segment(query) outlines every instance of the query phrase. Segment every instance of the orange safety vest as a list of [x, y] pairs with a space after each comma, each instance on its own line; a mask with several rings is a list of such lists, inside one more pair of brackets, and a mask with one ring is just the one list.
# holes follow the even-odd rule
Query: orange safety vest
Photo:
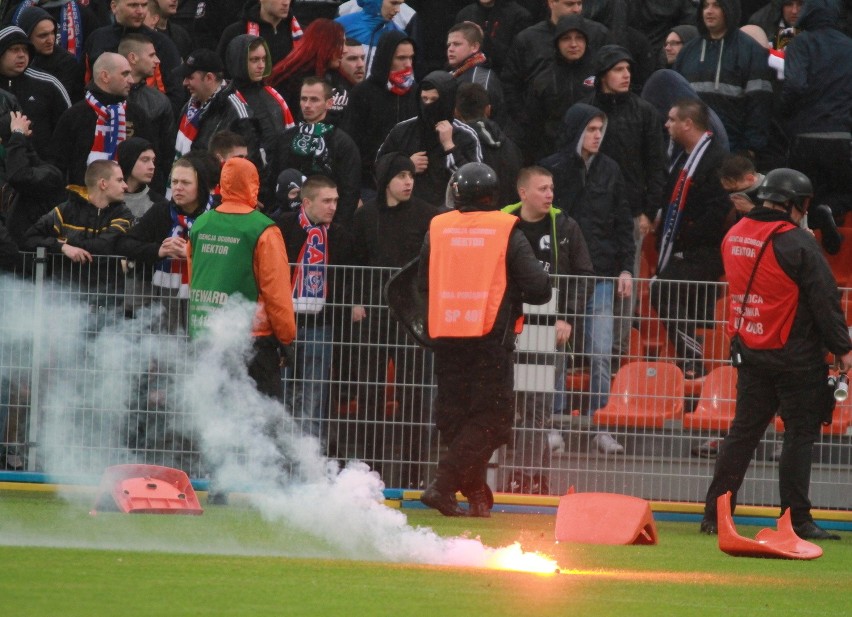
[[465, 212], [453, 211], [434, 217], [430, 225], [429, 297], [428, 329], [430, 337], [481, 337], [491, 332], [506, 290], [507, 280], [506, 256], [509, 237], [519, 218], [499, 211], [485, 211]]

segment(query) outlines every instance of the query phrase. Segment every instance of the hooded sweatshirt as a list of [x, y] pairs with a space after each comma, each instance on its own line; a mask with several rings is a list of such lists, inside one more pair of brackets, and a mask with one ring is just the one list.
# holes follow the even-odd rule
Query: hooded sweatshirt
[[770, 43], [776, 49], [783, 49], [794, 34], [794, 27], [797, 24], [787, 24], [783, 19], [783, 8], [786, 0], [772, 0], [750, 16], [747, 24], [757, 25], [761, 27], [765, 33]]
[[[249, 47], [257, 40], [263, 41], [261, 37], [242, 33], [228, 44], [225, 56], [225, 64], [226, 70], [232, 79], [231, 84], [244, 99], [254, 118], [259, 122], [265, 151], [269, 152], [276, 135], [285, 129], [294, 126], [293, 110], [289, 108], [283, 98], [277, 96], [260, 81], [251, 81], [248, 74], [248, 65]], [[264, 40], [263, 45], [266, 52], [267, 62], [263, 78], [268, 77], [272, 69], [270, 60], [271, 56], [268, 46]]]
[[373, 171], [377, 152], [385, 137], [395, 125], [416, 115], [418, 108], [418, 91], [414, 86], [404, 94], [395, 94], [388, 88], [388, 78], [393, 57], [399, 45], [405, 42], [414, 45], [413, 41], [402, 32], [394, 31], [382, 35], [374, 55], [373, 71], [366, 79], [352, 88], [350, 92], [350, 101], [344, 113], [342, 128], [352, 137], [361, 154], [361, 186], [375, 186]]
[[[560, 151], [542, 160], [540, 164], [554, 175], [554, 206], [578, 222], [582, 231], [597, 276], [614, 277], [623, 272], [632, 272], [634, 257], [633, 220], [626, 197], [623, 177], [617, 163], [605, 154], [595, 154], [587, 161], [582, 158], [583, 136], [587, 126], [594, 118], [605, 117], [601, 109], [582, 103], [577, 103], [566, 112], [563, 121], [563, 131]], [[607, 127], [605, 119], [603, 130], [605, 140]]]
[[736, 27], [740, 20], [740, 9], [739, 0], [718, 0], [728, 26], [724, 36], [716, 41], [711, 38], [701, 14], [697, 18], [696, 25], [701, 36], [684, 46], [675, 62], [674, 69], [685, 77], [704, 102], [714, 109], [726, 127], [732, 152], [750, 151], [757, 153], [765, 148], [768, 139], [773, 95], [770, 70], [767, 63], [766, 50]]
[[[399, 123], [390, 132], [377, 153], [377, 158], [390, 153], [400, 153], [408, 157], [418, 152], [425, 152], [429, 160], [426, 170], [415, 175], [414, 195], [434, 205], [444, 205], [446, 188], [451, 175], [465, 163], [482, 161], [482, 154], [478, 136], [474, 130], [454, 117], [456, 82], [450, 74], [444, 71], [434, 71], [426, 76], [420, 86], [419, 91], [435, 89], [439, 94], [438, 100], [427, 105], [420, 101], [420, 110], [417, 116]], [[444, 150], [434, 126], [441, 121], [451, 122], [453, 129], [452, 136], [454, 147], [450, 150]]]
[[293, 7], [296, 3], [292, 1], [289, 13], [275, 26], [261, 19], [259, 3], [251, 1], [245, 4], [240, 20], [227, 26], [222, 33], [216, 51], [223, 61], [227, 61], [226, 50], [229, 44], [233, 39], [241, 34], [249, 34], [250, 25], [256, 24], [258, 28], [257, 34], [265, 40], [270, 50], [272, 61], [266, 65], [270, 67], [280, 61], [293, 49], [295, 41], [302, 37], [303, 33], [298, 21], [293, 14]]
[[366, 72], [369, 76], [379, 41], [384, 33], [396, 31], [403, 32], [401, 28], [391, 20], [384, 19], [381, 14], [383, 0], [357, 0], [357, 4], [361, 7], [361, 11], [340, 16], [335, 20], [343, 26], [346, 36], [358, 40], [364, 47], [366, 59]]
[[649, 38], [653, 50], [658, 50], [662, 48], [666, 35], [676, 25], [694, 23], [696, 15], [696, 2], [692, 0], [635, 0], [629, 3], [630, 15], [630, 23]]
[[[684, 46], [690, 41], [698, 37], [699, 35], [697, 28], [693, 25], [689, 24], [684, 24], [673, 27], [666, 36], [668, 39], [668, 34], [675, 33], [681, 41]], [[667, 61], [664, 49], [661, 49], [658, 55], [659, 59], [658, 63], [661, 68], [671, 68]]]
[[607, 27], [609, 31], [607, 42], [624, 47], [629, 51], [633, 59], [633, 67], [631, 83], [631, 90], [639, 94], [645, 81], [655, 68], [656, 59], [648, 37], [629, 23], [627, 0], [597, 0], [593, 2], [588, 2], [583, 4], [583, 15], [588, 18]]
[[[259, 236], [253, 251], [252, 267], [258, 291], [257, 303], [258, 307], [252, 327], [252, 336], [275, 336], [281, 343], [290, 344], [295, 338], [295, 320], [291, 295], [289, 269], [283, 238], [280, 230], [271, 219], [259, 214], [268, 220], [268, 225]], [[245, 216], [255, 212], [259, 187], [259, 178], [255, 165], [246, 159], [232, 158], [224, 165], [220, 179], [221, 205], [198, 219], [202, 220], [207, 216]], [[191, 272], [193, 263], [192, 244], [187, 247]], [[205, 258], [201, 255], [195, 259]], [[227, 293], [231, 290], [221, 289]]]
[[802, 30], [785, 49], [785, 79], [782, 89], [782, 108], [786, 120], [785, 127], [790, 135], [794, 136], [804, 133], [827, 133], [836, 132], [847, 133], [852, 131], [852, 112], [850, 106], [852, 93], [852, 40], [838, 29], [840, 12], [836, 0], [810, 0], [803, 7], [797, 26]]

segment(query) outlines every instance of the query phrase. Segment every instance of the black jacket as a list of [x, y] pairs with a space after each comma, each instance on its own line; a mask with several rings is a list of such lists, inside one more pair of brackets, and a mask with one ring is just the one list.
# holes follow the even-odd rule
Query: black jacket
[[124, 27], [117, 23], [97, 29], [86, 41], [86, 52], [88, 60], [88, 66], [92, 67], [96, 59], [104, 52], [116, 52], [122, 38], [127, 34], [136, 33], [144, 35], [151, 39], [160, 62], [160, 70], [166, 94], [171, 102], [174, 110], [180, 109], [187, 97], [180, 76], [173, 71], [182, 64], [182, 59], [178, 50], [173, 41], [164, 34], [144, 26], [137, 28]]
[[[84, 185], [84, 177], [97, 123], [97, 116], [85, 99], [74, 104], [61, 115], [49, 145], [46, 159], [67, 174], [67, 183], [77, 185]], [[126, 110], [127, 137], [137, 136], [146, 139], [156, 146], [160, 141], [160, 136], [155, 134], [146, 111], [132, 103], [127, 103]], [[105, 93], [91, 84], [88, 88], [100, 102], [106, 105], [116, 104], [123, 98]]]
[[21, 74], [12, 78], [0, 76], [0, 88], [12, 93], [19, 101], [22, 112], [31, 120], [31, 138], [33, 146], [40, 156], [45, 156], [53, 133], [60, 117], [71, 105], [68, 93], [56, 77], [29, 67]]
[[[796, 228], [776, 235], [772, 241], [772, 249], [780, 267], [799, 288], [799, 299], [789, 337], [783, 348], [776, 350], [751, 350], [746, 347], [743, 351], [744, 360], [747, 365], [781, 371], [797, 371], [809, 366], [825, 365], [826, 350], [840, 357], [852, 349], [845, 318], [840, 303], [840, 293], [833, 275], [816, 240], [808, 231]], [[789, 216], [784, 212], [758, 207], [747, 214], [747, 218], [774, 226], [781, 221], [789, 221]]]
[[683, 24], [694, 24], [696, 17], [696, 2], [692, 0], [632, 0], [629, 4], [630, 14], [630, 24], [648, 37], [654, 53], [662, 48], [666, 37], [672, 27]]
[[583, 232], [596, 275], [604, 277], [618, 276], [622, 272], [632, 273], [635, 250], [633, 235], [633, 222], [626, 194], [622, 173], [613, 159], [600, 153], [592, 157], [588, 169], [581, 155], [582, 137], [589, 122], [601, 113], [597, 108], [579, 102], [567, 111], [564, 120], [564, 144], [559, 152], [544, 159], [540, 164], [551, 172], [554, 178], [554, 206], [575, 220]]
[[[527, 89], [534, 78], [553, 60], [553, 42], [556, 26], [549, 18], [528, 28], [517, 35], [507, 56], [501, 77], [508, 114], [522, 123], [527, 119], [524, 104]], [[587, 19], [586, 24], [587, 36], [587, 52], [592, 54], [601, 46], [607, 42], [608, 30], [602, 25]]]
[[516, 183], [517, 176], [523, 165], [523, 158], [520, 149], [506, 134], [496, 122], [486, 118], [466, 122], [464, 123], [475, 131], [479, 140], [482, 156], [482, 162], [488, 165], [496, 172], [499, 184], [498, 204], [502, 206], [517, 201], [518, 197]]
[[305, 176], [320, 174], [325, 175], [333, 179], [337, 185], [339, 196], [338, 209], [333, 220], [348, 228], [351, 224], [352, 217], [357, 207], [360, 194], [360, 156], [356, 145], [349, 135], [339, 128], [334, 127], [324, 136], [328, 158], [325, 162], [315, 157], [307, 157], [293, 151], [292, 144], [298, 138], [305, 123], [300, 124], [279, 134], [272, 145], [270, 171], [267, 175], [266, 195], [274, 195], [276, 182], [280, 172], [289, 168], [298, 170]]
[[32, 56], [30, 67], [56, 77], [62, 84], [68, 95], [72, 104], [82, 99], [84, 95], [85, 77], [85, 72], [81, 63], [72, 55], [63, 48], [56, 46], [53, 53], [49, 55], [36, 54]]
[[605, 94], [598, 90], [587, 102], [605, 112], [607, 116], [607, 131], [601, 146], [601, 152], [617, 162], [622, 172], [632, 215], [644, 214], [653, 221], [660, 203], [666, 178], [666, 160], [662, 134], [659, 129], [659, 116], [653, 106], [632, 92], [621, 94]]
[[350, 101], [346, 108], [341, 126], [352, 138], [356, 144], [361, 155], [361, 178], [362, 186], [376, 186], [373, 174], [377, 152], [390, 131], [400, 122], [416, 116], [418, 112], [418, 94], [416, 86], [403, 95], [396, 95], [388, 90], [387, 84], [392, 58], [399, 44], [404, 42], [413, 43], [404, 33], [395, 31], [384, 34], [378, 44], [375, 52], [370, 76], [350, 90]]
[[5, 145], [5, 158], [3, 162], [7, 182], [16, 192], [6, 223], [7, 229], [18, 244], [22, 246], [27, 230], [65, 198], [64, 187], [64, 175], [58, 168], [41, 160], [27, 137], [18, 133], [12, 133]]
[[[711, 39], [700, 14], [695, 22], [701, 36], [688, 42], [682, 49], [675, 62], [674, 69], [686, 78], [704, 102], [716, 112], [725, 125], [732, 152], [744, 152], [750, 150], [756, 153], [764, 149], [768, 140], [773, 94], [767, 51], [733, 25], [729, 27], [724, 37], [718, 40]], [[739, 0], [718, 0], [728, 24], [736, 24], [740, 20]]]
[[293, 9], [295, 2], [291, 4], [290, 13], [275, 27], [260, 19], [260, 8], [259, 3], [249, 2], [245, 7], [239, 21], [230, 24], [222, 31], [216, 51], [225, 62], [227, 47], [231, 40], [240, 35], [247, 33], [249, 22], [257, 23], [259, 27], [259, 36], [263, 38], [269, 47], [272, 58], [272, 64], [279, 62], [293, 50], [293, 43], [291, 25], [294, 18]]
[[478, 24], [482, 28], [484, 35], [482, 50], [489, 59], [493, 68], [498, 72], [502, 71], [505, 59], [516, 35], [533, 24], [532, 17], [528, 11], [513, 0], [496, 0], [492, 6], [486, 7], [478, 2], [473, 2], [459, 11], [456, 17], [456, 23], [468, 21]]
[[785, 78], [782, 88], [782, 105], [786, 121], [786, 129], [791, 136], [803, 133], [852, 132], [852, 61], [852, 39], [838, 30], [839, 14], [835, 0], [810, 0], [802, 9], [798, 24], [802, 30], [785, 49]]
[[156, 155], [156, 173], [151, 185], [157, 192], [163, 193], [170, 174], [170, 170], [174, 159], [174, 149], [177, 127], [171, 103], [166, 95], [155, 88], [149, 86], [143, 81], [132, 86], [128, 96], [128, 104], [145, 112], [148, 118], [149, 133], [156, 139], [152, 140]]
[[655, 69], [656, 57], [648, 38], [642, 31], [636, 29], [629, 21], [628, 0], [598, 0], [590, 3], [583, 3], [583, 15], [589, 19], [606, 26], [608, 30], [607, 43], [618, 45], [628, 50], [633, 58], [631, 78], [631, 91], [639, 94], [646, 80]]
[[[241, 119], [252, 117], [252, 113], [248, 106], [239, 100], [233, 85], [229, 83], [221, 90], [214, 94], [200, 121], [198, 132], [192, 144], [192, 150], [208, 149], [209, 143], [214, 134], [223, 130], [234, 130], [234, 124]], [[188, 106], [192, 101], [190, 100], [181, 110], [178, 118], [182, 118]]]
[[[116, 246], [116, 253], [127, 257], [147, 266], [152, 266], [163, 259], [157, 254], [163, 241], [172, 235], [172, 228], [171, 203], [164, 201], [158, 201], [136, 222], [124, 236], [119, 237]], [[199, 217], [206, 209], [203, 205], [190, 215], [193, 219]], [[146, 271], [149, 279], [152, 271], [149, 267]]]
[[570, 63], [558, 50], [558, 39], [571, 30], [580, 31], [588, 40], [587, 20], [580, 15], [571, 15], [560, 19], [553, 33], [553, 50], [551, 59], [531, 83], [526, 95], [527, 121], [526, 133], [528, 140], [523, 146], [529, 153], [529, 160], [537, 160], [555, 152], [564, 114], [571, 106], [594, 91], [593, 55], [588, 48], [579, 60]]
[[[460, 121], [453, 119], [456, 83], [449, 73], [442, 71], [435, 71], [426, 76], [420, 86], [421, 91], [425, 83], [434, 86], [439, 92], [439, 100], [428, 108], [421, 103], [420, 113], [415, 117], [397, 124], [390, 132], [377, 153], [377, 159], [388, 153], [400, 153], [407, 157], [421, 151], [426, 152], [429, 167], [423, 172], [415, 175], [414, 196], [436, 205], [444, 205], [446, 188], [452, 174], [461, 166], [470, 162], [481, 162], [482, 155], [478, 137], [475, 131]], [[453, 150], [445, 151], [433, 126], [443, 119], [453, 123]]]

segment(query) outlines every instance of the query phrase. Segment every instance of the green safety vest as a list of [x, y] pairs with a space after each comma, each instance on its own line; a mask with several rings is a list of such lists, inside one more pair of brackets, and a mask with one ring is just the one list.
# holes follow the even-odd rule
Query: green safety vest
[[238, 294], [252, 302], [258, 299], [258, 290], [253, 267], [254, 251], [261, 234], [275, 222], [257, 210], [247, 214], [232, 214], [211, 210], [198, 218], [190, 230], [190, 239], [192, 246], [192, 277], [190, 283], [189, 312], [189, 335], [194, 338], [206, 329], [206, 323], [212, 313], [224, 305], [232, 294]]

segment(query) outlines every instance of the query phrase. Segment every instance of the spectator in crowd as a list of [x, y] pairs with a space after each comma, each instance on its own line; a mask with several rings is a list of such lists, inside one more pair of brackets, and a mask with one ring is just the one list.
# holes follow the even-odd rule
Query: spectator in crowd
[[273, 88], [264, 82], [272, 71], [269, 49], [262, 38], [246, 34], [242, 34], [233, 39], [227, 47], [225, 65], [236, 94], [243, 99], [252, 115], [260, 124], [261, 143], [267, 155], [271, 152], [276, 138], [281, 131], [295, 127], [294, 111], [286, 100]]
[[121, 168], [127, 186], [124, 201], [133, 216], [133, 223], [138, 222], [142, 217], [154, 204], [165, 201], [164, 197], [150, 190], [150, 185], [154, 177], [156, 166], [156, 153], [152, 144], [146, 140], [138, 137], [132, 137], [119, 144], [117, 152], [117, 160]]
[[733, 203], [737, 219], [751, 211], [757, 203], [757, 190], [766, 176], [756, 171], [754, 164], [748, 157], [738, 154], [728, 154], [722, 161], [719, 172], [722, 186], [729, 194], [732, 203]]
[[74, 0], [61, 0], [53, 2], [42, 0], [23, 0], [15, 3], [9, 3], [9, 9], [4, 16], [3, 23], [11, 23], [25, 29], [19, 22], [22, 12], [31, 7], [36, 6], [48, 12], [58, 26], [56, 44], [70, 53], [82, 65], [84, 58], [84, 47], [88, 36], [104, 24], [88, 3], [84, 3]]
[[[489, 517], [494, 498], [486, 481], [487, 463], [496, 449], [510, 440], [514, 415], [513, 368], [512, 354], [515, 346], [516, 321], [522, 314], [521, 303], [544, 304], [551, 298], [550, 281], [522, 232], [516, 228], [518, 218], [496, 210], [497, 179], [492, 169], [481, 163], [470, 163], [459, 169], [452, 186], [453, 199], [457, 209], [434, 217], [420, 253], [419, 288], [428, 294], [428, 332], [434, 343], [437, 386], [436, 425], [448, 450], [440, 456], [436, 478], [421, 495], [421, 502], [447, 516], [465, 515], [454, 496], [458, 490], [468, 499], [470, 516]], [[476, 314], [479, 319], [451, 320], [442, 317], [455, 311]], [[460, 238], [482, 240], [474, 243], [455, 243]], [[469, 295], [452, 291], [472, 291], [476, 301], [468, 301]]]
[[380, 39], [388, 32], [404, 32], [408, 36], [412, 36], [397, 24], [394, 19], [405, 4], [405, 0], [358, 0], [359, 10], [340, 16], [335, 20], [345, 29], [345, 36], [359, 41], [364, 47], [366, 58], [366, 67], [367, 75], [371, 75], [371, 69]]
[[276, 220], [280, 219], [284, 213], [300, 211], [301, 205], [301, 187], [306, 179], [298, 170], [290, 169], [285, 169], [279, 173], [276, 183], [276, 189], [273, 204], [270, 210], [269, 215]]
[[675, 26], [666, 36], [661, 54], [659, 63], [661, 68], [671, 69], [685, 44], [699, 36], [698, 30], [695, 26], [688, 24]]
[[299, 0], [296, 4], [295, 9], [301, 23], [307, 26], [315, 20], [320, 18], [331, 19], [337, 17], [339, 8], [346, 2], [343, 0]]
[[[773, 49], [780, 50], [784, 49], [797, 33], [797, 25], [805, 0], [771, 0], [749, 18], [747, 23], [759, 26], [763, 29]], [[836, 27], [840, 27], [839, 23], [835, 22]]]
[[533, 24], [532, 16], [524, 7], [514, 0], [477, 0], [470, 3], [459, 11], [456, 16], [456, 23], [471, 22], [480, 26], [484, 35], [482, 50], [489, 59], [492, 69], [499, 73], [503, 70], [504, 62], [515, 36], [525, 29]]
[[702, 101], [683, 99], [674, 104], [668, 115], [667, 128], [672, 140], [684, 149], [670, 171], [665, 194], [669, 196], [658, 230], [659, 256], [651, 299], [664, 322], [686, 377], [692, 379], [704, 375], [702, 346], [695, 336], [695, 325], [716, 302], [713, 287], [705, 284], [717, 281], [722, 273], [720, 247], [732, 203], [720, 180], [719, 171], [726, 153], [716, 143], [709, 126], [707, 107]]
[[0, 30], [0, 86], [17, 98], [23, 112], [30, 120], [32, 135], [31, 139], [33, 147], [40, 156], [45, 155], [53, 131], [61, 114], [71, 106], [70, 98], [59, 80], [49, 74], [28, 67], [33, 49], [28, 37], [23, 30], [15, 26], [8, 26]]
[[145, 21], [145, 25], [169, 38], [175, 45], [181, 57], [185, 59], [194, 48], [193, 40], [189, 32], [182, 26], [170, 20], [178, 10], [178, 0], [148, 0], [148, 14]]
[[32, 50], [30, 67], [53, 76], [63, 85], [72, 103], [83, 99], [84, 77], [83, 66], [75, 56], [57, 44], [57, 23], [47, 11], [37, 6], [28, 6], [16, 13], [12, 24], [21, 28], [29, 38]]
[[294, 418], [301, 420], [304, 432], [312, 434], [325, 443], [328, 433], [326, 423], [329, 417], [329, 385], [332, 363], [332, 343], [335, 339], [333, 324], [341, 322], [344, 299], [346, 273], [335, 267], [352, 263], [353, 239], [345, 227], [334, 221], [338, 200], [338, 194], [334, 181], [325, 176], [316, 175], [308, 178], [301, 187], [301, 205], [299, 210], [284, 212], [278, 221], [287, 248], [288, 260], [293, 266], [290, 275], [297, 329], [296, 338], [299, 342], [288, 384], [293, 392], [287, 396]]
[[447, 36], [447, 59], [450, 72], [458, 84], [471, 83], [476, 83], [484, 87], [488, 94], [494, 120], [503, 125], [507, 124], [502, 86], [496, 72], [488, 66], [488, 60], [481, 50], [483, 39], [483, 34], [481, 29], [477, 24], [465, 22], [453, 26]]
[[249, 117], [251, 113], [245, 102], [237, 94], [233, 85], [223, 80], [224, 67], [218, 55], [208, 49], [199, 49], [190, 54], [180, 71], [184, 85], [190, 93], [190, 99], [184, 107], [180, 116], [174, 154], [179, 156], [187, 153], [191, 150], [206, 149], [213, 135], [222, 130], [231, 129], [238, 120]]
[[627, 49], [633, 59], [631, 90], [639, 94], [645, 81], [656, 68], [656, 56], [651, 47], [648, 37], [642, 32], [635, 29], [629, 21], [628, 0], [586, 0], [583, 5], [583, 15], [587, 18], [604, 25], [608, 30], [607, 43], [620, 46]]
[[171, 175], [172, 196], [169, 201], [157, 200], [118, 243], [116, 251], [134, 261], [137, 267], [143, 267], [145, 281], [151, 281], [153, 296], [158, 298], [165, 308], [163, 326], [169, 333], [187, 329], [187, 303], [189, 296], [190, 274], [187, 261], [187, 243], [190, 231], [197, 218], [211, 208], [209, 195], [213, 181], [204, 165], [188, 156], [175, 161]]
[[283, 401], [280, 346], [288, 346], [294, 341], [296, 330], [287, 257], [281, 232], [274, 222], [256, 209], [259, 180], [257, 169], [249, 160], [234, 157], [225, 163], [221, 176], [222, 204], [198, 219], [190, 231], [190, 242], [186, 248], [191, 274], [191, 291], [189, 305], [189, 333], [194, 337], [201, 335], [211, 314], [220, 309], [230, 296], [238, 294], [257, 306], [252, 324], [253, 352], [248, 360], [248, 376], [255, 381], [259, 393]]
[[499, 187], [498, 204], [509, 204], [517, 201], [516, 179], [522, 165], [522, 155], [519, 148], [491, 118], [491, 106], [487, 91], [479, 83], [464, 83], [459, 86], [456, 96], [455, 117], [475, 131], [479, 140], [482, 153], [483, 161], [497, 173]]
[[[587, 245], [597, 279], [586, 295], [583, 348], [590, 365], [590, 404], [586, 412], [589, 416], [607, 405], [610, 388], [614, 330], [614, 304], [616, 297], [626, 299], [632, 296], [634, 252], [633, 221], [623, 175], [617, 163], [599, 150], [607, 132], [607, 116], [598, 108], [578, 102], [567, 111], [564, 120], [563, 149], [540, 162], [554, 177], [554, 206], [578, 222]], [[618, 454], [625, 450], [608, 432], [599, 432], [593, 439], [595, 447], [603, 454]]]
[[127, 97], [128, 104], [144, 111], [147, 116], [151, 135], [157, 139], [153, 142], [154, 149], [158, 156], [158, 165], [153, 183], [159, 193], [165, 189], [171, 163], [174, 158], [174, 146], [177, 129], [174, 113], [168, 97], [156, 88], [148, 85], [148, 80], [156, 74], [159, 61], [153, 44], [144, 34], [129, 34], [122, 39], [117, 52], [126, 58], [130, 66], [133, 83]]
[[146, 110], [126, 101], [133, 83], [131, 69], [125, 57], [115, 53], [107, 52], [99, 57], [92, 68], [93, 78], [86, 90], [85, 99], [74, 104], [60, 116], [50, 143], [47, 159], [65, 173], [70, 184], [83, 185], [86, 167], [93, 161], [100, 159], [115, 159], [118, 145], [130, 135], [142, 137], [154, 143], [158, 142], [158, 136], [154, 135]]
[[5, 151], [5, 155], [0, 163], [7, 186], [4, 191], [12, 190], [5, 216], [5, 228], [19, 246], [23, 246], [26, 231], [32, 226], [56, 204], [63, 200], [65, 183], [63, 175], [58, 168], [43, 161], [35, 151], [30, 141], [30, 120], [19, 111], [7, 112], [0, 117], [0, 142]]
[[[822, 423], [830, 423], [835, 402], [826, 386], [828, 369], [824, 358], [827, 350], [833, 353], [842, 374], [852, 368], [852, 345], [840, 301], [840, 294], [830, 268], [807, 232], [798, 228], [807, 211], [814, 190], [808, 178], [796, 170], [782, 168], [769, 172], [758, 192], [760, 203], [729, 231], [720, 249], [731, 291], [727, 331], [738, 343], [731, 346], [738, 353], [736, 410], [733, 422], [721, 445], [706, 499], [704, 515], [700, 528], [703, 533], [718, 534], [717, 498], [730, 490], [732, 513], [735, 507], [737, 495], [760, 439], [777, 413], [783, 419], [785, 430], [778, 468], [781, 513], [788, 511], [794, 532], [801, 539], [840, 540], [840, 536], [824, 530], [814, 522], [808, 497], [814, 444], [819, 437]], [[762, 245], [768, 250], [755, 250]]]
[[628, 6], [630, 23], [649, 38], [653, 52], [657, 53], [663, 46], [667, 34], [674, 26], [695, 23], [697, 2], [693, 0], [632, 0]]
[[[363, 415], [372, 422], [366, 436], [366, 452], [362, 458], [392, 460], [394, 451], [418, 452], [425, 438], [421, 428], [413, 428], [401, 437], [394, 434], [394, 426], [382, 422], [389, 407], [393, 408], [394, 400], [385, 400], [388, 391], [380, 385], [386, 382], [386, 370], [390, 358], [394, 361], [398, 398], [397, 419], [422, 425], [428, 423], [428, 397], [420, 393], [428, 372], [427, 358], [422, 351], [405, 347], [403, 331], [388, 326], [391, 321], [381, 292], [390, 275], [390, 268], [401, 268], [417, 257], [430, 222], [439, 211], [435, 206], [415, 196], [416, 179], [414, 163], [405, 155], [398, 153], [381, 156], [376, 165], [377, 196], [355, 212], [352, 226], [355, 264], [369, 268], [358, 280], [352, 315], [353, 330], [350, 336], [358, 350], [357, 360], [342, 364], [353, 366], [356, 375], [349, 380], [361, 384], [357, 393], [358, 405]], [[404, 471], [400, 486], [419, 486], [421, 478], [418, 465]], [[381, 470], [386, 483], [392, 479], [391, 470]]]
[[127, 34], [134, 33], [142, 34], [148, 37], [154, 45], [160, 64], [157, 68], [157, 72], [151, 83], [168, 96], [174, 110], [179, 110], [185, 101], [185, 94], [175, 70], [181, 63], [181, 57], [176, 46], [167, 36], [144, 25], [149, 0], [112, 0], [110, 5], [115, 23], [101, 27], [90, 34], [86, 40], [87, 66], [91, 67], [101, 54], [107, 52], [117, 52], [120, 42]]
[[[360, 162], [358, 149], [352, 138], [341, 129], [326, 123], [326, 116], [332, 104], [332, 90], [331, 85], [317, 77], [307, 77], [302, 85], [300, 107], [303, 120], [296, 126], [285, 131], [277, 136], [272, 151], [272, 162], [269, 180], [274, 183], [280, 171], [287, 169], [296, 169], [305, 176], [324, 175], [333, 179], [336, 185], [335, 191], [339, 193], [339, 203], [336, 208], [335, 221], [347, 228], [350, 224], [359, 200], [360, 174]], [[266, 201], [271, 202], [270, 196], [274, 194], [276, 188], [270, 183], [265, 194]]]
[[221, 33], [216, 53], [224, 60], [226, 49], [231, 40], [241, 34], [249, 34], [263, 38], [269, 47], [271, 55], [271, 65], [277, 64], [300, 45], [304, 34], [301, 26], [293, 13], [291, 0], [253, 0], [245, 3], [240, 19], [226, 27]]
[[527, 94], [528, 124], [525, 128], [527, 159], [537, 160], [554, 153], [565, 113], [572, 105], [593, 92], [594, 84], [593, 54], [589, 50], [587, 42], [586, 20], [582, 15], [573, 14], [559, 19], [553, 33], [553, 59], [532, 81]]
[[767, 62], [767, 52], [750, 37], [737, 29], [740, 16], [738, 0], [702, 0], [701, 9], [696, 25], [701, 36], [685, 45], [675, 62], [674, 69], [684, 76], [704, 102], [717, 113], [725, 126], [729, 138], [731, 151], [745, 153], [754, 158], [765, 149], [768, 139], [772, 95], [771, 76]]
[[[517, 35], [510, 49], [501, 75], [508, 113], [522, 124], [529, 124], [528, 115], [524, 105], [530, 85], [535, 78], [553, 59], [553, 44], [556, 27], [560, 19], [569, 15], [579, 15], [582, 10], [582, 0], [548, 0], [549, 18], [533, 25]], [[596, 22], [586, 20], [587, 47], [592, 54], [605, 43], [608, 32], [606, 28]]]
[[338, 72], [344, 79], [338, 79], [333, 86], [333, 103], [328, 115], [329, 122], [337, 127], [342, 124], [346, 109], [351, 99], [351, 90], [358, 84], [364, 81], [366, 73], [365, 53], [362, 46], [355, 39], [345, 39], [343, 54]]
[[345, 113], [342, 126], [355, 142], [361, 155], [361, 178], [362, 194], [366, 200], [375, 195], [376, 183], [373, 173], [377, 153], [386, 136], [396, 124], [417, 115], [418, 109], [418, 93], [413, 71], [414, 53], [414, 42], [404, 34], [396, 31], [385, 34], [380, 40], [375, 50], [373, 72], [363, 81], [350, 90], [350, 101]]
[[379, 149], [377, 157], [392, 153], [400, 153], [410, 158], [415, 166], [416, 181], [413, 195], [431, 204], [443, 206], [448, 182], [452, 173], [468, 162], [482, 162], [481, 150], [476, 132], [468, 126], [454, 118], [456, 82], [448, 72], [436, 71], [426, 76], [419, 86], [420, 110], [417, 116], [399, 123], [392, 129]]
[[115, 161], [95, 160], [87, 167], [85, 177], [85, 193], [79, 187], [68, 190], [68, 199], [40, 218], [26, 233], [24, 248], [29, 251], [44, 246], [48, 253], [62, 254], [71, 261], [77, 263], [90, 263], [94, 255], [115, 255], [116, 240], [130, 229], [132, 215], [123, 200], [126, 187], [121, 169]]
[[[560, 317], [533, 315], [525, 316], [525, 325], [543, 325], [555, 327], [556, 355], [534, 357], [537, 363], [554, 365], [556, 371], [555, 396], [529, 392], [517, 392], [516, 403], [521, 408], [524, 431], [515, 439], [515, 451], [521, 453], [521, 466], [530, 469], [545, 469], [551, 467], [550, 448], [545, 430], [550, 426], [551, 409], [564, 410], [565, 402], [554, 398], [562, 398], [565, 387], [565, 355], [571, 335], [574, 331], [574, 321], [580, 317], [585, 308], [585, 298], [580, 291], [584, 284], [567, 277], [594, 276], [594, 270], [585, 239], [577, 222], [553, 206], [554, 184], [552, 174], [541, 166], [525, 167], [517, 176], [517, 188], [521, 201], [503, 208], [503, 211], [519, 217], [518, 227], [528, 239], [536, 257], [549, 275], [557, 277], [558, 297], [557, 313]], [[517, 492], [549, 494], [549, 484], [545, 473], [515, 475], [509, 482], [509, 492]]]
[[814, 205], [829, 205], [838, 222], [852, 209], [852, 158], [850, 152], [852, 137], [852, 114], [850, 108], [852, 97], [852, 39], [838, 29], [839, 13], [836, 0], [808, 0], [800, 14], [798, 26], [802, 31], [785, 49], [785, 79], [782, 86], [781, 99], [786, 129], [791, 139], [790, 166], [808, 176], [814, 187]]
[[319, 18], [308, 26], [299, 47], [272, 67], [268, 83], [278, 90], [293, 110], [298, 110], [302, 83], [305, 78], [311, 76], [325, 79], [333, 86], [344, 80], [339, 72], [345, 39], [342, 26], [334, 21]]

